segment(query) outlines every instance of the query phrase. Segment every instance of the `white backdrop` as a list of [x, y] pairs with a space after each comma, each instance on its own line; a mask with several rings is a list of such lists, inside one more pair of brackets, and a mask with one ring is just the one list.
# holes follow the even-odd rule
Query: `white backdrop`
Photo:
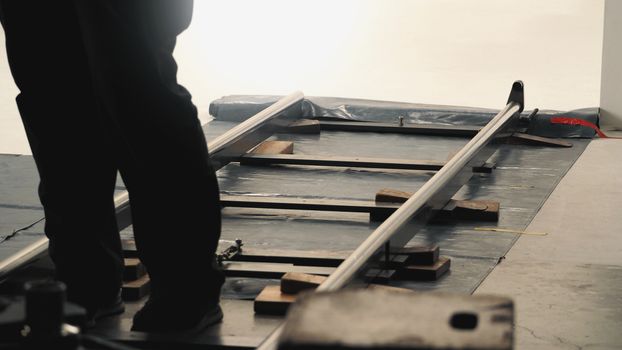
[[[499, 108], [505, 102], [512, 80], [521, 79], [526, 83], [526, 108], [569, 109], [599, 105], [604, 0], [263, 0], [196, 0], [193, 24], [179, 39], [176, 55], [180, 68], [179, 79], [192, 93], [203, 120], [207, 119], [207, 109], [212, 99], [231, 94], [284, 94], [300, 89], [307, 95], [338, 96], [414, 102]], [[17, 91], [13, 84], [3, 51], [0, 57], [0, 153], [30, 153], [13, 100]]]

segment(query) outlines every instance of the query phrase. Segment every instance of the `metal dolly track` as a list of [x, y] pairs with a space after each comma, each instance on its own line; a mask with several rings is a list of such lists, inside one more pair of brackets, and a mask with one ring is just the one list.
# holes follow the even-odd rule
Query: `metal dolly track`
[[[384, 256], [390, 259], [390, 248], [402, 248], [427, 222], [435, 212], [441, 209], [452, 197], [471, 177], [473, 173], [472, 168], [474, 164], [482, 164], [496, 151], [494, 139], [510, 134], [518, 123], [518, 119], [524, 107], [524, 95], [522, 82], [518, 81], [514, 83], [506, 106], [463, 147], [457, 154], [385, 221], [329, 276], [327, 280], [318, 287], [317, 292], [333, 291], [344, 288], [350, 284], [363, 283], [363, 277], [375, 262], [379, 261]], [[283, 326], [279, 326], [258, 348], [262, 350], [276, 349]]]
[[[431, 128], [430, 134], [445, 134], [449, 132], [456, 136], [476, 136], [447, 162], [410, 161], [366, 158], [279, 156], [264, 156], [248, 155], [247, 152], [299, 117], [303, 98], [302, 93], [297, 92], [283, 98], [271, 106], [235, 127], [208, 144], [210, 160], [218, 170], [231, 162], [274, 164], [289, 164], [327, 166], [353, 166], [395, 169], [426, 170], [436, 171], [435, 175], [428, 181], [406, 202], [397, 208], [390, 208], [394, 212], [346, 259], [332, 272], [327, 280], [319, 287], [317, 291], [330, 291], [365, 282], [363, 276], [383, 257], [390, 258], [390, 249], [403, 247], [427, 222], [435, 213], [443, 208], [452, 197], [471, 177], [475, 170], [490, 172], [486, 162], [496, 150], [497, 140], [508, 136], [513, 132], [524, 106], [522, 82], [518, 81], [513, 84], [507, 104], [486, 126], [464, 130], [457, 128]], [[47, 238], [42, 238], [0, 264], [0, 278], [22, 266], [47, 249]], [[123, 193], [114, 198], [120, 230], [131, 224], [128, 193]], [[322, 122], [322, 130], [338, 129], [344, 131], [375, 131], [368, 128], [364, 130], [357, 126], [341, 123]], [[424, 128], [394, 127], [388, 125], [375, 132], [390, 132], [425, 133]], [[281, 326], [261, 343], [259, 349], [275, 349]], [[320, 207], [316, 210], [342, 210], [344, 208]], [[278, 208], [278, 204], [267, 204], [262, 206], [273, 205]]]

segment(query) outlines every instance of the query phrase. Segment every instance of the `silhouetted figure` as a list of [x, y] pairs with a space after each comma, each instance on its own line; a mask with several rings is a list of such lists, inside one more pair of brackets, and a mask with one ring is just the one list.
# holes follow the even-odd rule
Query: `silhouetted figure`
[[177, 37], [190, 24], [193, 2], [186, 0], [1, 0], [0, 14], [6, 37], [6, 45], [11, 71], [20, 91], [17, 102], [41, 179], [39, 192], [46, 216], [45, 231], [50, 240], [50, 254], [56, 266], [57, 277], [68, 286], [68, 300], [84, 305], [92, 319], [123, 311], [119, 295], [122, 279], [123, 260], [113, 201], [116, 175], [118, 169], [129, 191], [135, 239], [141, 260], [147, 267], [152, 283], [152, 292], [147, 305], [134, 316], [134, 330], [169, 331], [186, 329], [219, 321], [223, 317], [218, 303], [223, 274], [212, 264], [220, 233], [220, 208], [218, 187], [214, 171], [208, 162], [207, 147], [190, 93], [176, 81], [177, 65], [172, 55]]

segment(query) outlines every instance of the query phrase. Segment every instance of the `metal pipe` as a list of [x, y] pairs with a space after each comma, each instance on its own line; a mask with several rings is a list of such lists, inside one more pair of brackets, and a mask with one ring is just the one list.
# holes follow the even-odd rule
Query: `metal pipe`
[[[435, 211], [440, 210], [451, 198], [472, 176], [472, 164], [489, 158], [495, 150], [487, 147], [496, 137], [508, 132], [516, 123], [524, 105], [523, 96], [523, 82], [517, 81], [513, 85], [507, 105], [484, 127], [441, 169], [415, 193], [395, 212], [376, 229], [318, 288], [318, 292], [334, 291], [342, 288], [358, 276], [363, 275], [373, 262], [379, 258], [383, 250], [389, 243], [391, 247], [403, 247], [429, 219]], [[283, 328], [282, 324], [257, 348], [261, 350], [276, 349], [279, 337]]]

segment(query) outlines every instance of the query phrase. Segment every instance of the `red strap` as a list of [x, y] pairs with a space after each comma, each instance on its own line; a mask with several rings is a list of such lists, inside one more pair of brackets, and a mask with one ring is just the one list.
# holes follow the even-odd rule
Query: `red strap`
[[600, 138], [608, 138], [596, 125], [588, 121], [581, 119], [576, 118], [560, 117], [554, 117], [550, 119], [551, 123], [556, 124], [579, 125], [591, 128], [597, 133]]

